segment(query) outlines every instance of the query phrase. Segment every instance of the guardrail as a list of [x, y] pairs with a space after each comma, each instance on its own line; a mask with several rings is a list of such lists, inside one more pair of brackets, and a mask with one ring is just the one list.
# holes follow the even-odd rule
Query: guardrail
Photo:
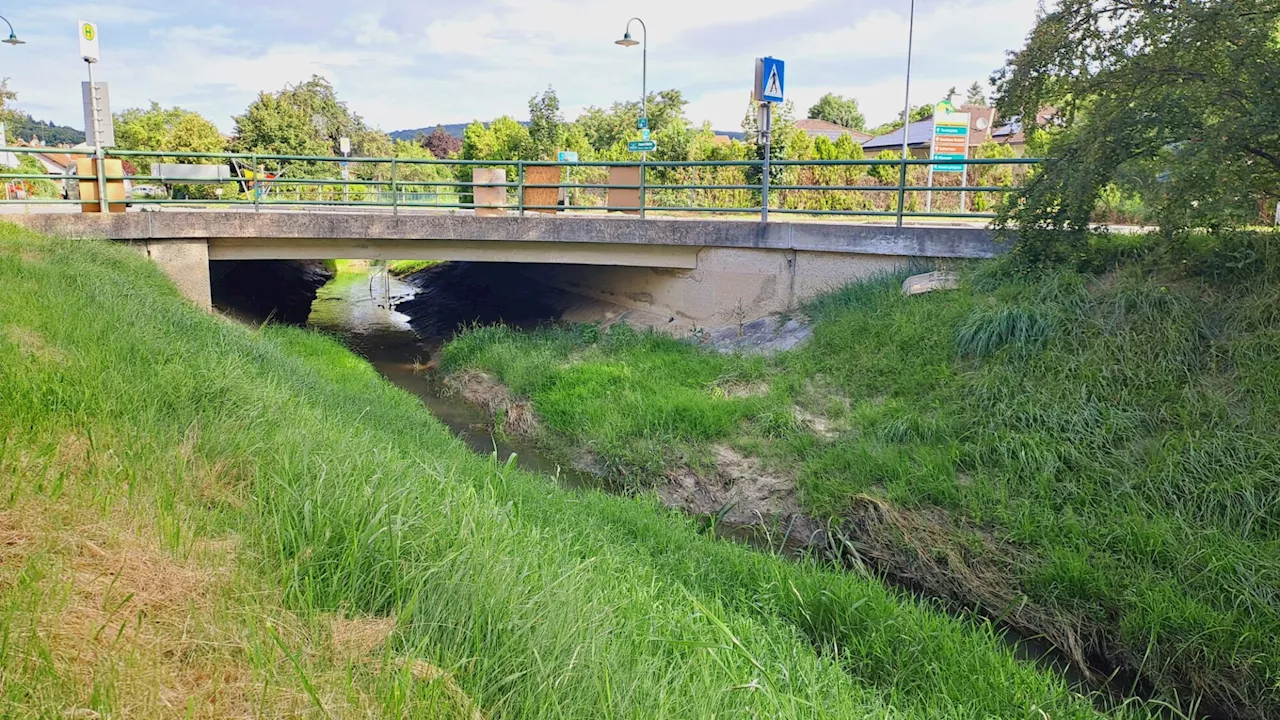
[[[256, 209], [275, 206], [388, 207], [396, 214], [403, 208], [470, 209], [482, 212], [611, 212], [681, 214], [768, 214], [852, 218], [895, 218], [900, 226], [905, 218], [988, 219], [996, 216], [992, 210], [1040, 160], [1028, 158], [948, 160], [905, 159], [823, 160], [774, 160], [769, 163], [770, 182], [764, 183], [762, 161], [545, 162], [316, 156], [240, 153], [195, 153], [113, 150], [104, 152], [106, 160], [121, 160], [124, 173], [106, 176], [107, 198], [80, 199], [80, 182], [97, 176], [59, 173], [0, 172], [6, 193], [0, 204], [80, 204], [90, 211], [104, 211], [121, 201], [134, 205], [251, 205]], [[223, 173], [194, 173], [188, 182], [175, 181], [172, 164], [161, 174], [137, 171], [161, 163], [220, 165], [231, 167], [230, 182], [211, 182], [200, 178]], [[94, 149], [0, 148], [0, 157], [54, 153], [92, 158]], [[504, 181], [476, 181], [474, 169], [502, 169]], [[963, 165], [962, 175], [930, 173], [930, 165]], [[637, 179], [629, 182], [618, 179], [626, 173]], [[545, 200], [554, 190], [555, 203]]]

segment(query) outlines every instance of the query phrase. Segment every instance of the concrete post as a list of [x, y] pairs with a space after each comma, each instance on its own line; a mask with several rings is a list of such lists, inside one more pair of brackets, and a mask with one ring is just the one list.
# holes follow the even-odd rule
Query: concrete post
[[135, 245], [141, 250], [173, 281], [181, 293], [196, 306], [207, 311], [212, 310], [208, 241], [203, 239], [182, 239], [180, 240], [151, 240]]

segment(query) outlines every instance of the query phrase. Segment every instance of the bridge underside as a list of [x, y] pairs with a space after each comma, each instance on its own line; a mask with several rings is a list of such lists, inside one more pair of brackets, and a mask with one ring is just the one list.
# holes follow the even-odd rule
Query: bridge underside
[[388, 239], [375, 241], [345, 238], [211, 238], [207, 240], [209, 260], [343, 259], [474, 261], [486, 262], [555, 263], [579, 265], [606, 265], [692, 269], [697, 267], [698, 247], [684, 246], [619, 245], [606, 243], [493, 241], [475, 240], [422, 240]]

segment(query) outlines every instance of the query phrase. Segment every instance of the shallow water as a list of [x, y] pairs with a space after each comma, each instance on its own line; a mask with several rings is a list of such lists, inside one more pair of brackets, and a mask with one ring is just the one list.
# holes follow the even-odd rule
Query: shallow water
[[362, 356], [392, 383], [419, 397], [431, 412], [476, 452], [487, 455], [496, 452], [503, 461], [514, 453], [519, 466], [530, 471], [550, 475], [571, 486], [591, 485], [589, 478], [546, 457], [528, 444], [494, 435], [488, 414], [457, 396], [446, 393], [433, 373], [425, 372], [425, 366], [448, 338], [443, 336], [420, 336], [409, 326], [409, 317], [393, 309], [395, 305], [413, 297], [418, 289], [404, 281], [387, 275], [382, 268], [356, 265], [344, 269], [331, 281], [319, 290], [307, 326], [336, 336], [348, 347]]

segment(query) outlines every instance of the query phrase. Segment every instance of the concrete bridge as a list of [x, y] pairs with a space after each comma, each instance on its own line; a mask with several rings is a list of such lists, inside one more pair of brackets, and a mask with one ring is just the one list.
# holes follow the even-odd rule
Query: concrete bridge
[[753, 220], [642, 218], [627, 216], [520, 216], [484, 217], [460, 213], [388, 214], [363, 212], [262, 212], [177, 211], [82, 214], [7, 215], [2, 218], [43, 233], [74, 238], [97, 238], [129, 243], [157, 262], [195, 304], [211, 307], [209, 261], [308, 259], [411, 259], [486, 261], [530, 264], [530, 273], [556, 287], [670, 318], [681, 325], [705, 327], [732, 324], [792, 309], [808, 298], [851, 281], [901, 268], [915, 260], [988, 258], [1001, 252], [988, 230], [976, 227], [881, 226], [843, 222], [761, 222]]

